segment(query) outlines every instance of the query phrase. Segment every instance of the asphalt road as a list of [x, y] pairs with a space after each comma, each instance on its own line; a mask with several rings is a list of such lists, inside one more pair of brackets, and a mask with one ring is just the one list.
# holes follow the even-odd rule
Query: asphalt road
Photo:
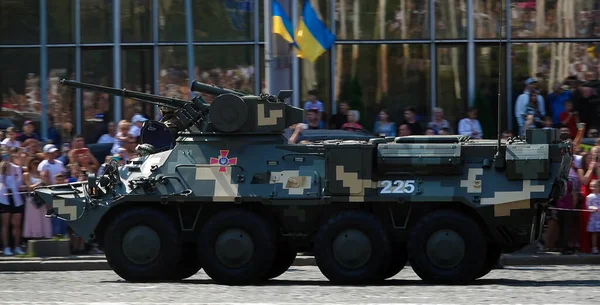
[[215, 284], [202, 272], [182, 283], [134, 284], [124, 282], [111, 271], [39, 272], [0, 272], [0, 304], [107, 304], [149, 304], [280, 304], [284, 305], [335, 304], [548, 304], [598, 304], [600, 300], [600, 265], [580, 266], [519, 267], [507, 267], [501, 270], [494, 270], [476, 284], [467, 286], [434, 286], [424, 285], [410, 268], [404, 270], [394, 278], [379, 286], [361, 287], [345, 287], [329, 285], [316, 267], [294, 267], [277, 279], [263, 286], [230, 287]]

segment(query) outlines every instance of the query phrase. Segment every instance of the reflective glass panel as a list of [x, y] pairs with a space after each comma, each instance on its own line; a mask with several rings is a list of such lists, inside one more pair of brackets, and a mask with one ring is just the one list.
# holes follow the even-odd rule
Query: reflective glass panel
[[38, 0], [28, 0], [10, 1], [2, 0], [0, 3], [0, 44], [40, 44], [40, 38], [39, 24], [40, 14], [40, 6]]
[[[81, 90], [82, 94], [82, 113], [83, 124], [82, 133], [85, 139], [86, 143], [96, 143], [100, 137], [107, 132], [107, 124], [113, 120], [113, 97], [104, 93], [94, 92], [87, 90]], [[81, 71], [82, 71], [81, 81], [84, 82], [106, 86], [113, 87], [113, 66], [112, 49], [108, 48], [92, 48], [90, 49], [82, 49], [81, 59], [82, 63]]]
[[349, 45], [339, 46], [335, 48], [342, 48], [337, 59], [342, 62], [336, 66], [335, 81], [338, 89], [336, 93], [338, 105], [342, 102], [347, 102], [350, 108], [360, 112], [360, 123], [366, 130], [373, 130], [374, 124], [382, 109], [387, 109], [391, 117], [389, 121], [396, 122], [396, 130], [404, 120], [404, 107], [415, 107], [418, 122], [423, 128], [427, 124], [430, 112], [429, 51], [429, 45], [403, 44], [405, 45]]
[[82, 43], [107, 43], [113, 41], [113, 0], [87, 0], [85, 1], [81, 1], [80, 5], [81, 31], [81, 39]]

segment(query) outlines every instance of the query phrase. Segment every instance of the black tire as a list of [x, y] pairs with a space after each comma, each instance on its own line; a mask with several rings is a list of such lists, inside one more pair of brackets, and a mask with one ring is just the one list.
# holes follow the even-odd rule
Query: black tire
[[198, 273], [201, 268], [201, 264], [200, 259], [197, 253], [197, 247], [195, 243], [184, 243], [182, 249], [181, 258], [178, 264], [174, 270], [172, 277], [170, 279], [173, 281], [180, 281], [188, 278]]
[[408, 257], [406, 248], [406, 244], [398, 244], [392, 246], [392, 253], [389, 265], [384, 274], [384, 279], [388, 279], [393, 277], [399, 273], [406, 265], [408, 261]]
[[[380, 281], [390, 261], [390, 243], [382, 224], [376, 217], [361, 211], [347, 211], [330, 218], [319, 230], [316, 235], [313, 248], [316, 262], [322, 274], [335, 284], [348, 284], [353, 285], [374, 283]], [[348, 249], [354, 249], [357, 239], [361, 239], [370, 243], [370, 248], [366, 248], [361, 263], [354, 266], [345, 265], [335, 257], [347, 253], [342, 246], [336, 252], [334, 243], [338, 237], [342, 240], [348, 237], [348, 234], [354, 234], [355, 240], [344, 243]], [[346, 233], [342, 235], [347, 230], [353, 230], [357, 233]], [[347, 258], [347, 263], [351, 262], [352, 258]]]
[[[271, 226], [260, 216], [252, 212], [240, 209], [221, 211], [210, 218], [203, 228], [197, 248], [201, 258], [201, 263], [207, 275], [217, 282], [229, 285], [255, 284], [259, 282], [270, 269], [275, 258], [275, 235]], [[231, 229], [241, 232], [239, 237], [242, 243], [251, 244], [252, 248], [251, 253], [246, 252], [250, 257], [238, 266], [228, 266], [219, 258], [217, 242], [222, 233]], [[227, 236], [238, 237], [238, 233]]]
[[503, 251], [502, 247], [498, 244], [494, 243], [490, 243], [487, 247], [487, 252], [485, 261], [484, 265], [477, 278], [481, 278], [487, 275], [492, 270], [496, 267], [501, 256]]
[[287, 271], [292, 265], [295, 260], [297, 253], [295, 249], [286, 241], [283, 241], [279, 243], [278, 242], [277, 246], [275, 258], [272, 265], [270, 269], [262, 279], [265, 280], [273, 279], [278, 277]]
[[[126, 210], [117, 216], [108, 227], [104, 235], [104, 250], [108, 263], [118, 275], [127, 281], [136, 282], [145, 282], [160, 281], [170, 278], [181, 256], [181, 242], [178, 228], [169, 216], [162, 212], [155, 209], [143, 207]], [[128, 257], [128, 250], [125, 250], [123, 241], [129, 230], [135, 228], [144, 228], [145, 232], [153, 231], [157, 235], [160, 246], [156, 257], [145, 263], [137, 263]]]
[[[486, 241], [481, 227], [471, 218], [459, 212], [450, 210], [439, 210], [424, 216], [411, 230], [408, 245], [408, 255], [411, 266], [417, 275], [426, 282], [437, 284], [462, 284], [470, 282], [476, 279], [483, 267], [486, 253]], [[428, 254], [427, 245], [431, 237], [439, 232], [441, 238], [450, 238], [447, 236], [456, 236], [452, 245], [461, 240], [464, 246], [455, 248], [460, 252], [464, 255], [456, 255], [456, 261], [453, 265], [444, 267], [435, 264]], [[451, 249], [447, 248], [447, 244], [442, 243], [436, 253], [443, 253], [447, 255]]]

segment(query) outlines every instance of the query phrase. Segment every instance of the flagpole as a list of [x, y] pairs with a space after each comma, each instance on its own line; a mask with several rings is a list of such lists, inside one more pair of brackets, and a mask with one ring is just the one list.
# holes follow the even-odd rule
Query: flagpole
[[271, 18], [272, 14], [272, 0], [264, 0], [264, 15], [263, 19], [264, 27], [264, 38], [265, 42], [264, 49], [264, 57], [265, 73], [264, 77], [265, 83], [265, 92], [268, 93], [273, 94], [272, 90], [272, 83], [271, 79], [272, 73], [272, 32], [272, 22]]
[[[292, 88], [293, 92], [292, 105], [297, 107], [301, 107], [301, 103], [300, 98], [301, 98], [300, 79], [299, 58], [298, 60], [296, 48], [292, 48], [292, 59], [291, 57], [292, 65]], [[292, 21], [294, 32], [298, 25], [298, 0], [292, 0], [291, 9]]]

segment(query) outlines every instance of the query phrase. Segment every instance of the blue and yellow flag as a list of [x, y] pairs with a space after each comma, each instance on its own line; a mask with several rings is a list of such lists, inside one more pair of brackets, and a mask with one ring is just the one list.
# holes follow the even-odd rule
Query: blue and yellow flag
[[272, 32], [281, 36], [285, 40], [292, 43], [296, 46], [293, 35], [293, 28], [292, 24], [290, 20], [281, 6], [277, 0], [273, 0], [273, 4], [272, 13], [273, 14], [272, 21]]
[[320, 20], [311, 5], [309, 0], [305, 0], [302, 12], [302, 17], [298, 25], [296, 33], [295, 41], [299, 48], [299, 56], [312, 62], [329, 49], [334, 42], [336, 38], [334, 34], [330, 32], [326, 25]]

